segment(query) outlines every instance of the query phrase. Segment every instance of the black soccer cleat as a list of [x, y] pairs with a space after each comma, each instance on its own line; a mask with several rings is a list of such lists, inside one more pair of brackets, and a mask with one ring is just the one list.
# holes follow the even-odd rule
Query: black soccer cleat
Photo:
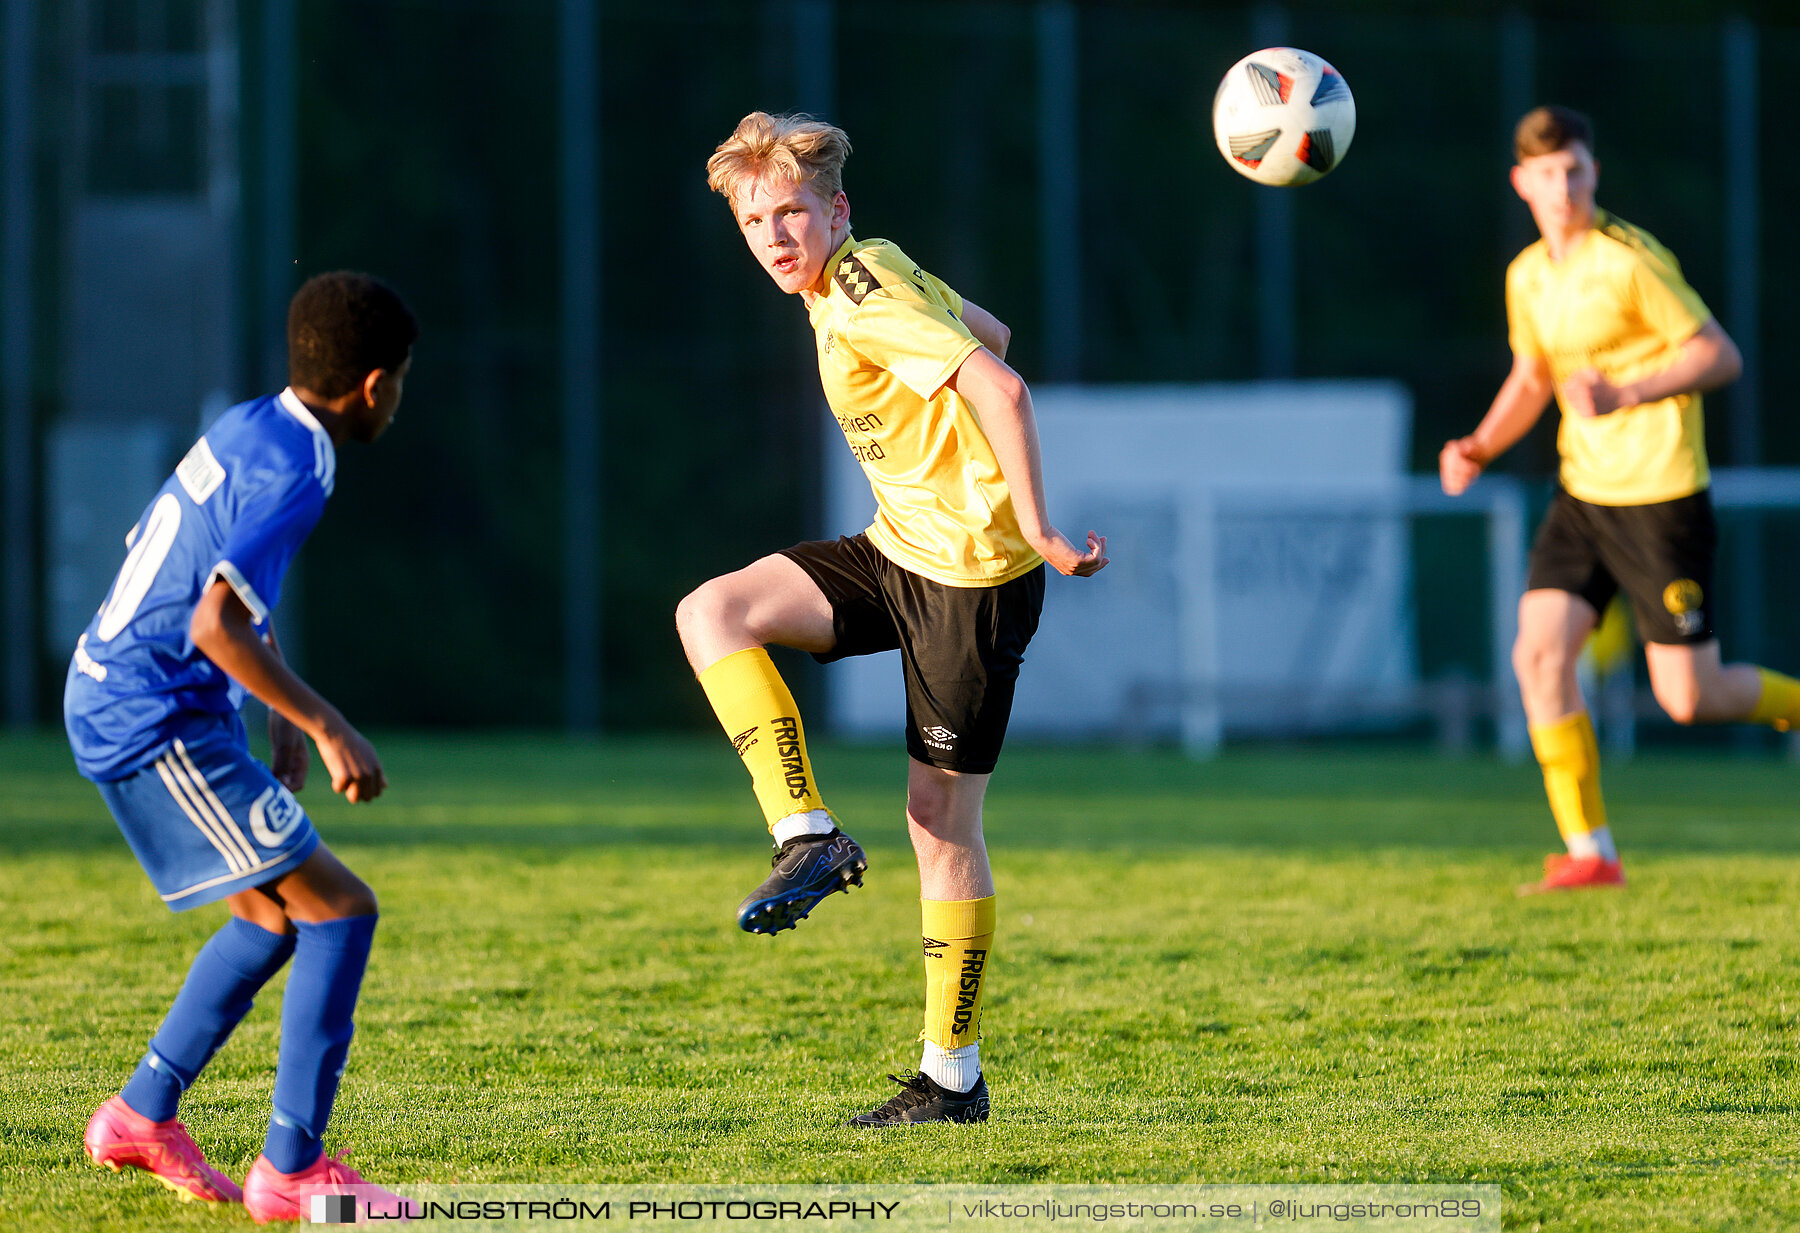
[[772, 873], [740, 905], [737, 915], [738, 926], [746, 932], [772, 934], [795, 927], [823, 898], [836, 891], [847, 891], [851, 885], [860, 885], [868, 864], [865, 853], [851, 837], [834, 828], [830, 833], [802, 835], [786, 841], [772, 856]]
[[879, 1108], [852, 1118], [848, 1126], [863, 1128], [942, 1122], [971, 1123], [984, 1121], [989, 1117], [990, 1103], [984, 1076], [978, 1076], [975, 1085], [966, 1093], [957, 1093], [941, 1086], [926, 1075], [919, 1073], [905, 1078], [889, 1074], [889, 1078], [901, 1085], [902, 1090]]

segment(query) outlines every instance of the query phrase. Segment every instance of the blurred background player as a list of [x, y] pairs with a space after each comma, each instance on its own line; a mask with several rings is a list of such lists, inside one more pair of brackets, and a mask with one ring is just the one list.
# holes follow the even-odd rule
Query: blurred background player
[[820, 662], [899, 648], [907, 697], [908, 825], [920, 872], [927, 991], [921, 1069], [890, 1102], [851, 1121], [858, 1126], [985, 1119], [989, 1102], [978, 1054], [980, 1004], [995, 925], [994, 887], [981, 829], [981, 803], [1005, 736], [1018, 670], [1042, 609], [1045, 560], [1065, 575], [1088, 576], [1106, 565], [1104, 538], [1089, 532], [1085, 549], [1069, 542], [1048, 520], [1030, 391], [1003, 359], [1011, 331], [883, 240], [855, 241], [840, 173], [851, 146], [844, 131], [808, 117], [748, 114], [708, 162], [709, 186], [726, 198], [751, 253], [783, 292], [800, 295], [815, 331], [821, 379], [828, 402], [874, 489], [878, 512], [867, 532], [833, 541], [802, 543], [702, 585], [679, 604], [676, 621], [689, 662], [749, 772], [776, 846], [772, 873], [740, 906], [738, 920], [745, 931], [774, 933], [798, 923], [826, 895], [860, 881], [866, 857], [825, 807], [813, 774], [798, 709], [764, 647], [772, 642], [812, 653]]
[[[103, 606], [79, 638], [65, 686], [65, 722], [78, 767], [96, 786], [165, 904], [179, 912], [224, 899], [231, 918], [202, 948], [149, 1050], [120, 1094], [104, 1102], [89, 1122], [84, 1143], [96, 1164], [144, 1169], [187, 1199], [243, 1203], [259, 1222], [307, 1218], [309, 1194], [360, 1186], [365, 1199], [394, 1199], [324, 1153], [321, 1142], [353, 1034], [352, 1018], [378, 917], [374, 893], [323, 845], [292, 793], [304, 786], [309, 762], [302, 733], [316, 744], [334, 789], [355, 803], [379, 796], [387, 781], [373, 746], [283, 663], [270, 623], [286, 572], [333, 490], [337, 446], [347, 439], [372, 443], [396, 415], [418, 328], [397, 293], [367, 275], [340, 272], [315, 276], [293, 296], [288, 319], [290, 389], [228, 409], [186, 455], [127, 537], [129, 553]], [[175, 1116], [179, 1100], [250, 1008], [257, 992], [291, 957], [268, 1133], [242, 1190], [208, 1163]], [[269, 706], [270, 767], [252, 757], [238, 710], [247, 691]]]
[[1713, 578], [1717, 533], [1708, 487], [1701, 394], [1734, 381], [1742, 367], [1737, 347], [1683, 278], [1677, 260], [1649, 234], [1598, 209], [1595, 200], [1598, 172], [1590, 121], [1568, 108], [1544, 105], [1527, 114], [1517, 125], [1511, 182], [1542, 235], [1509, 265], [1505, 287], [1513, 368], [1475, 432], [1442, 447], [1439, 472], [1446, 493], [1459, 494], [1533, 426], [1554, 395], [1561, 406], [1559, 485], [1532, 549], [1527, 587], [1520, 604], [1514, 662], [1534, 749], [1568, 854], [1546, 858], [1544, 879], [1525, 891], [1623, 884], [1624, 876], [1604, 810], [1594, 729], [1577, 683], [1579, 652], [1601, 613], [1621, 588], [1631, 602], [1655, 697], [1677, 723], [1753, 721], [1785, 730], [1800, 719], [1800, 682], [1751, 664], [1723, 665], [1714, 629]]

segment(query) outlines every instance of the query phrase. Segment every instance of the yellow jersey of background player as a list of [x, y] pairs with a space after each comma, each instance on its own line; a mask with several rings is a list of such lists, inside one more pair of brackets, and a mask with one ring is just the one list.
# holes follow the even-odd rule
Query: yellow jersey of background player
[[1594, 731], [1575, 677], [1580, 649], [1614, 595], [1629, 598], [1658, 703], [1679, 723], [1752, 721], [1785, 729], [1800, 720], [1800, 682], [1751, 664], [1724, 665], [1713, 627], [1713, 571], [1717, 539], [1703, 439], [1701, 394], [1735, 380], [1742, 366], [1737, 347], [1684, 280], [1674, 256], [1646, 232], [1600, 211], [1595, 202], [1598, 174], [1591, 122], [1567, 108], [1546, 105], [1526, 114], [1517, 127], [1511, 185], [1530, 210], [1542, 237], [1510, 264], [1505, 282], [1513, 369], [1474, 434], [1446, 443], [1439, 456], [1443, 488], [1455, 496], [1532, 427], [1554, 396], [1561, 406], [1559, 486], [1534, 543], [1513, 658], [1534, 748], [1567, 853], [1547, 857], [1543, 879], [1520, 890], [1553, 891], [1625, 884], [1606, 817]]
[[[1517, 357], [1539, 357], [1548, 365], [1553, 385], [1577, 389], [1583, 372], [1592, 372], [1615, 389], [1661, 373], [1680, 362], [1683, 347], [1714, 323], [1710, 311], [1683, 278], [1676, 258], [1647, 232], [1597, 209], [1590, 229], [1575, 249], [1558, 260], [1544, 238], [1529, 246], [1508, 266], [1506, 288], [1510, 348]], [[1702, 393], [1695, 387], [1652, 399], [1633, 393], [1629, 413], [1587, 414], [1565, 403], [1558, 433], [1561, 488], [1582, 501], [1609, 506], [1643, 505], [1686, 497], [1707, 488], [1709, 476], [1704, 443]]]

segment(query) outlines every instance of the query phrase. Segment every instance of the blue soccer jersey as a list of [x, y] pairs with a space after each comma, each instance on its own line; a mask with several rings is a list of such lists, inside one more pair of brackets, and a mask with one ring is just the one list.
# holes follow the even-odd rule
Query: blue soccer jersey
[[117, 780], [149, 765], [183, 738], [191, 745], [226, 726], [243, 738], [237, 715], [245, 690], [192, 644], [188, 629], [199, 599], [215, 578], [224, 578], [248, 608], [259, 631], [265, 631], [293, 556], [318, 520], [335, 482], [335, 447], [322, 425], [289, 389], [280, 395], [242, 403], [225, 412], [187, 454], [126, 537], [127, 556], [104, 603], [77, 642], [65, 689], [65, 722], [79, 770], [93, 781]]

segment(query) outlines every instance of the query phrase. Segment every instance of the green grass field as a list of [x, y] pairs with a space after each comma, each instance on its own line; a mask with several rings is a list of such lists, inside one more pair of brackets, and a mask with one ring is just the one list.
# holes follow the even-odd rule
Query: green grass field
[[[1534, 769], [1392, 751], [1236, 751], [1209, 765], [1165, 753], [1014, 749], [1000, 768], [987, 813], [1002, 911], [983, 1042], [995, 1113], [986, 1125], [873, 1135], [840, 1124], [890, 1091], [883, 1073], [914, 1065], [921, 990], [916, 884], [901, 820], [903, 753], [820, 748], [823, 789], [872, 857], [867, 889], [828, 901], [795, 934], [753, 939], [734, 929], [734, 905], [765, 870], [766, 841], [737, 759], [718, 741], [575, 744], [556, 738], [431, 737], [381, 742], [393, 787], [376, 805], [352, 809], [312, 788], [303, 796], [327, 839], [380, 893], [384, 914], [330, 1143], [378, 1182], [926, 1181], [1035, 1182], [1482, 1181], [1504, 1186], [1506, 1228], [1779, 1230], [1800, 1227], [1800, 1091], [1794, 1060], [1800, 1009], [1800, 770], [1772, 761], [1659, 757], [1608, 770], [1609, 803], [1633, 883], [1626, 892], [1515, 899], [1554, 838]], [[249, 1228], [246, 1216], [179, 1204], [146, 1178], [95, 1170], [80, 1150], [85, 1118], [127, 1075], [221, 908], [166, 913], [59, 741], [0, 741], [0, 1225], [24, 1229]], [[184, 1103], [183, 1117], [215, 1163], [241, 1177], [261, 1145], [275, 1053], [280, 977]]]

